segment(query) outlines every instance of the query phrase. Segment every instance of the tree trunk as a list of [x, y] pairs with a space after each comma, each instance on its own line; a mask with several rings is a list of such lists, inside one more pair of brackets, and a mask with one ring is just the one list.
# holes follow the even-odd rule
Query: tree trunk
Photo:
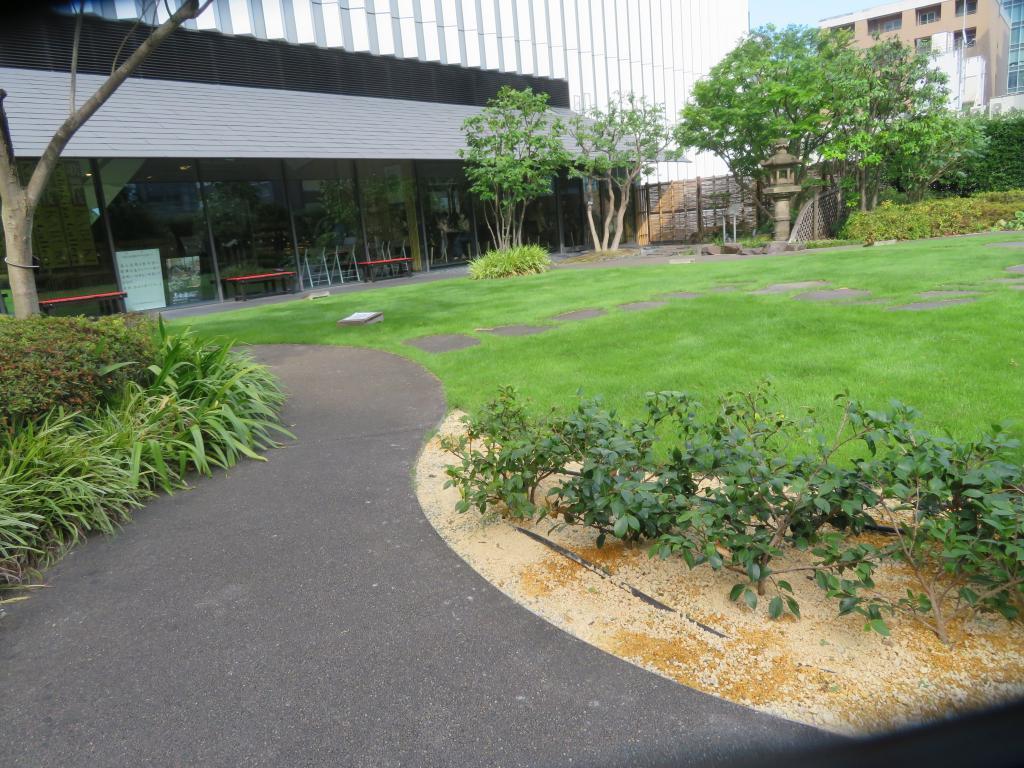
[[29, 317], [39, 312], [38, 298], [33, 267], [31, 237], [34, 212], [28, 208], [26, 196], [23, 192], [15, 197], [14, 201], [8, 201], [3, 210], [3, 226], [5, 238], [7, 268], [16, 317], [21, 318]]
[[599, 240], [593, 213], [593, 205], [591, 200], [591, 203], [587, 205], [587, 216], [594, 249], [599, 251], [600, 247], [600, 242]]
[[609, 250], [611, 234], [611, 224], [615, 206], [615, 195], [613, 186], [611, 181], [608, 181], [606, 206], [603, 221], [603, 227], [601, 249], [603, 251]]
[[611, 247], [613, 251], [619, 248], [622, 238], [624, 226], [624, 218], [629, 202], [629, 194], [631, 185], [620, 190], [621, 199], [619, 200], [618, 207], [616, 214], [616, 226], [615, 235]]

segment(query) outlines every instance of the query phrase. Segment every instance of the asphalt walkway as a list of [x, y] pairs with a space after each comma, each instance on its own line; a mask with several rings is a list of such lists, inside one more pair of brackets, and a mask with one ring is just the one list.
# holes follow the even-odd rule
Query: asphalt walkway
[[507, 599], [462, 562], [435, 533], [417, 506], [410, 475], [423, 439], [445, 413], [440, 382], [409, 361], [377, 351], [320, 347], [281, 346], [257, 350], [280, 374], [291, 396], [284, 416], [299, 441], [210, 479], [200, 479], [193, 490], [155, 499], [117, 537], [93, 537], [47, 573], [47, 587], [9, 610], [0, 625], [0, 766], [32, 766], [615, 766], [715, 764], [723, 758], [821, 742], [822, 734], [676, 685], [576, 640]]

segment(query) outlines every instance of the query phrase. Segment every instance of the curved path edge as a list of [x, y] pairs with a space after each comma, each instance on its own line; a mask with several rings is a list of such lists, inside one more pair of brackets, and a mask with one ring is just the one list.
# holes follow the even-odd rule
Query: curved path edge
[[406, 359], [373, 350], [331, 347], [276, 346], [256, 348], [257, 355], [277, 371], [290, 395], [283, 417], [299, 440], [270, 453], [267, 462], [250, 462], [196, 483], [195, 489], [152, 501], [117, 537], [90, 539], [47, 573], [48, 588], [12, 608], [0, 623], [0, 722], [5, 723], [0, 758], [2, 765], [125, 766], [151, 765], [258, 766], [506, 766], [698, 764], [827, 741], [829, 736], [680, 686], [589, 646], [517, 605], [469, 568], [440, 538], [420, 509], [410, 478], [426, 434], [440, 423], [446, 409], [441, 385], [429, 372]]

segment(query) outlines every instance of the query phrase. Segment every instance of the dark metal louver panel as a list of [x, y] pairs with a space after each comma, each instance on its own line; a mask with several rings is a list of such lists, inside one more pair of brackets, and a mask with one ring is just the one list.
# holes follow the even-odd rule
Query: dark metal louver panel
[[[568, 83], [560, 80], [489, 71], [275, 41], [259, 40], [251, 37], [182, 29], [173, 34], [139, 69], [136, 76], [145, 78], [482, 106], [504, 85], [549, 93], [552, 106], [570, 108]], [[54, 13], [7, 18], [0, 25], [0, 67], [65, 71], [69, 70], [75, 18]], [[146, 27], [132, 29], [133, 24], [86, 16], [84, 20], [79, 57], [79, 71], [92, 74], [109, 74], [116, 51], [127, 36], [124, 51], [130, 52], [146, 37]]]

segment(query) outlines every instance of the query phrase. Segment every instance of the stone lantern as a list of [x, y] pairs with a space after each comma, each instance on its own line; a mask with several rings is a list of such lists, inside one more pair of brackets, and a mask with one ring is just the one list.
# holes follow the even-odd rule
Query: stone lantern
[[775, 155], [761, 163], [769, 172], [769, 185], [764, 190], [765, 195], [774, 201], [774, 240], [782, 242], [788, 241], [790, 234], [791, 202], [802, 189], [796, 182], [796, 170], [800, 160], [788, 151], [789, 140], [779, 139], [775, 144]]

